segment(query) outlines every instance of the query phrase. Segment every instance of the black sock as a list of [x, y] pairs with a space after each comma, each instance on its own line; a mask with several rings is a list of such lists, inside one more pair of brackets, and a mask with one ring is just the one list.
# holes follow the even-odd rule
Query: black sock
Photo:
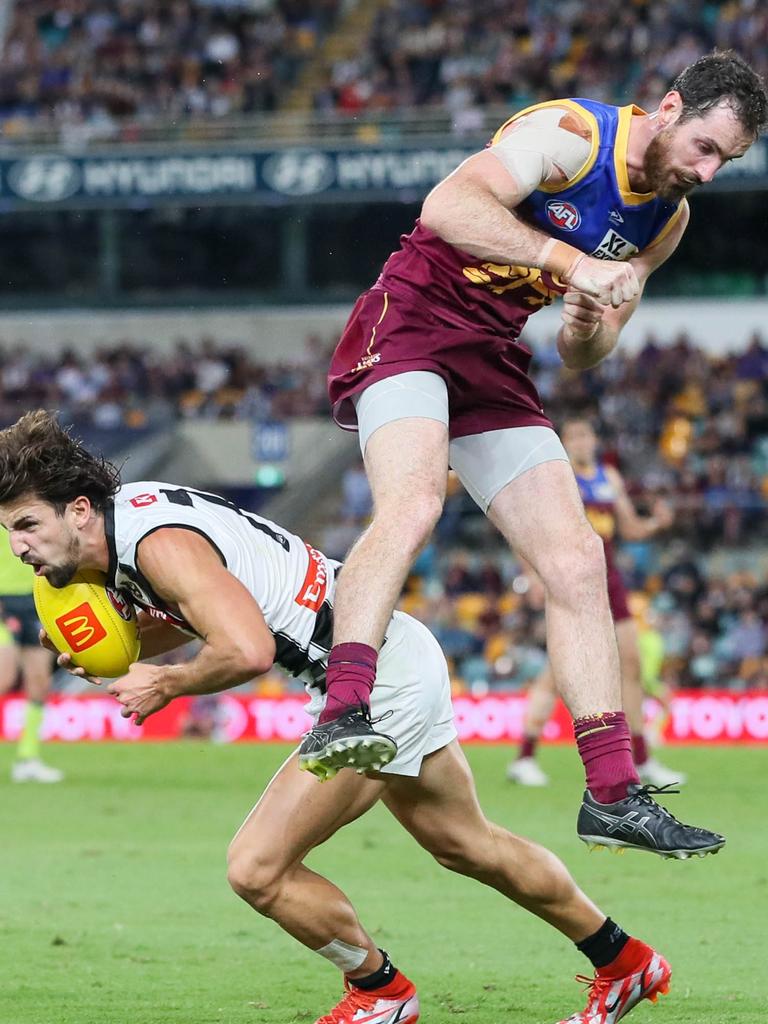
[[603, 924], [596, 932], [579, 942], [575, 943], [576, 947], [590, 960], [596, 969], [606, 966], [616, 958], [629, 940], [630, 936], [608, 917]]
[[397, 970], [393, 965], [386, 951], [379, 949], [384, 959], [381, 967], [371, 974], [360, 978], [350, 979], [351, 984], [355, 987], [365, 990], [371, 990], [379, 988], [389, 984], [396, 977]]

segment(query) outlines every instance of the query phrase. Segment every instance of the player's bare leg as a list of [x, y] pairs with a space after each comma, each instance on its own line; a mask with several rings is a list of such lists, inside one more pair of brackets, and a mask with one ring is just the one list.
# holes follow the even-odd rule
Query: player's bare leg
[[651, 756], [646, 742], [643, 709], [643, 698], [642, 674], [636, 624], [632, 618], [619, 620], [615, 626], [621, 669], [623, 707], [632, 737], [633, 756], [641, 781], [658, 786], [671, 786], [685, 784], [686, 776], [669, 768]]
[[350, 1020], [357, 1014], [372, 1022], [395, 1019], [410, 1024], [418, 1020], [418, 999], [414, 985], [392, 965], [361, 924], [348, 898], [332, 883], [301, 863], [310, 850], [365, 812], [378, 800], [387, 783], [347, 772], [322, 787], [314, 777], [299, 769], [295, 754], [285, 762], [232, 841], [229, 852], [229, 881], [235, 891], [258, 912], [271, 918], [296, 939], [343, 971], [347, 992], [336, 1010], [346, 1015], [319, 1018], [317, 1024]]
[[605, 920], [605, 916], [578, 888], [561, 861], [552, 853], [535, 843], [515, 835], [486, 819], [479, 804], [471, 771], [459, 743], [454, 741], [441, 750], [425, 758], [418, 780], [393, 776], [382, 797], [384, 803], [401, 823], [438, 862], [451, 870], [477, 879], [554, 926], [573, 941], [580, 941], [597, 930]]
[[40, 757], [40, 734], [42, 729], [44, 706], [50, 692], [52, 676], [52, 658], [49, 651], [40, 647], [23, 646], [18, 648], [17, 657], [21, 669], [24, 692], [27, 702], [24, 728], [17, 747], [17, 759], [12, 768], [12, 779], [17, 782], [57, 783], [64, 779], [64, 772], [45, 763]]
[[622, 1017], [643, 998], [654, 999], [669, 988], [670, 968], [664, 959], [647, 945], [623, 932], [580, 890], [560, 860], [548, 850], [487, 820], [478, 802], [471, 773], [459, 744], [455, 741], [424, 760], [418, 780], [393, 777], [383, 795], [383, 801], [414, 838], [445, 867], [483, 882], [561, 931], [592, 961], [596, 972], [590, 986], [589, 1002], [583, 1020], [604, 1021], [619, 1019], [605, 1015], [606, 997], [621, 1010]]
[[0, 695], [3, 695], [12, 689], [17, 680], [19, 667], [19, 660], [18, 649], [15, 644], [9, 636], [9, 642], [5, 644], [0, 645]]
[[334, 647], [328, 665], [328, 698], [315, 728], [305, 738], [300, 748], [300, 765], [322, 779], [330, 778], [342, 767], [349, 765], [361, 770], [383, 766], [394, 758], [397, 747], [391, 738], [372, 728], [368, 712], [369, 697], [375, 678], [377, 657], [386, 629], [412, 563], [429, 538], [443, 507], [448, 471], [448, 426], [434, 419], [410, 418], [387, 422], [373, 433], [366, 446], [365, 463], [373, 499], [373, 520], [348, 554], [338, 581], [334, 602]]
[[259, 912], [274, 919], [283, 929], [312, 950], [319, 950], [336, 940], [366, 951], [366, 957], [353, 973], [372, 967], [380, 956], [375, 945], [362, 927], [349, 901], [332, 883], [303, 866], [302, 861], [311, 849], [328, 839], [337, 830], [365, 813], [380, 798], [384, 783], [351, 773], [322, 787], [313, 776], [299, 770], [295, 755], [291, 755], [278, 772], [233, 839], [228, 853], [228, 875], [230, 883], [237, 893]]
[[[443, 866], [482, 881], [560, 930], [590, 958], [598, 971], [592, 988], [599, 996], [608, 984], [622, 989], [622, 999], [651, 997], [668, 986], [669, 968], [660, 956], [613, 924], [578, 888], [560, 861], [550, 852], [487, 821], [479, 805], [469, 768], [457, 741], [424, 759], [419, 779], [397, 776], [360, 777], [351, 773], [324, 786], [298, 769], [294, 754], [283, 765], [231, 843], [229, 854], [229, 881], [237, 893], [261, 914], [271, 918], [303, 944], [343, 970], [347, 992], [338, 1007], [316, 1024], [353, 1021], [355, 1014], [373, 1022], [396, 1019], [408, 1024], [418, 1021], [419, 1009], [415, 987], [391, 963], [362, 926], [349, 900], [334, 884], [301, 864], [307, 853], [382, 798], [395, 817]], [[654, 964], [650, 984], [636, 986], [637, 970]]]
[[488, 515], [512, 546], [537, 572], [546, 590], [547, 650], [559, 691], [573, 717], [578, 748], [586, 769], [587, 788], [579, 815], [578, 834], [586, 843], [628, 847], [680, 858], [717, 852], [726, 842], [720, 834], [682, 824], [653, 800], [646, 786], [642, 788], [632, 758], [630, 733], [622, 710], [619, 660], [614, 625], [609, 606], [603, 545], [587, 521], [571, 467], [566, 462], [554, 460], [537, 465], [507, 484], [491, 502]]
[[553, 712], [558, 696], [553, 673], [548, 660], [528, 690], [523, 725], [523, 734], [518, 757], [507, 766], [507, 779], [521, 785], [535, 787], [547, 785], [549, 780], [546, 774], [536, 761], [535, 756], [538, 743], [543, 731]]

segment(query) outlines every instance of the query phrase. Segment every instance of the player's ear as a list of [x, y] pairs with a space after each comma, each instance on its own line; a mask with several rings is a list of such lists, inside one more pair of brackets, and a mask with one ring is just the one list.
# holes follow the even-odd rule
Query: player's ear
[[675, 90], [671, 90], [666, 93], [661, 102], [658, 109], [658, 124], [660, 129], [667, 128], [674, 124], [679, 118], [682, 112], [683, 106], [683, 101], [679, 92]]
[[73, 517], [76, 525], [83, 526], [90, 519], [93, 509], [89, 498], [84, 495], [80, 495], [67, 505], [68, 509]]

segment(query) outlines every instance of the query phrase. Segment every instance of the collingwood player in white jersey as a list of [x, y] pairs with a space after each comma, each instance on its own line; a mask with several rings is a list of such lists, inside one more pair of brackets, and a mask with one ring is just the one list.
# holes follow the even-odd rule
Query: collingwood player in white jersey
[[[248, 681], [279, 663], [305, 680], [317, 712], [323, 701], [323, 668], [329, 645], [334, 581], [340, 567], [291, 533], [212, 494], [154, 481], [120, 486], [118, 469], [87, 451], [46, 412], [29, 413], [0, 434], [0, 518], [16, 555], [59, 588], [81, 569], [99, 570], [140, 609], [141, 659], [107, 689], [139, 724], [178, 695], [216, 692]], [[642, 999], [667, 991], [671, 971], [663, 957], [611, 921], [580, 891], [562, 863], [548, 851], [488, 821], [479, 806], [472, 777], [453, 728], [447, 667], [439, 646], [426, 628], [405, 614], [395, 613], [389, 625], [374, 692], [397, 744], [397, 756], [381, 771], [351, 772], [323, 783], [299, 767], [296, 751], [285, 761], [235, 836], [229, 848], [229, 881], [238, 896], [344, 973], [345, 991], [338, 1005], [314, 1024], [414, 1024], [420, 1018], [417, 988], [375, 944], [347, 898], [335, 885], [303, 865], [308, 852], [381, 800], [399, 822], [445, 867], [479, 880], [543, 919], [574, 942], [596, 968], [586, 1009], [568, 1020], [582, 1024], [613, 1024]], [[185, 643], [190, 633], [201, 639], [200, 651], [184, 665], [156, 666], [142, 660]]]

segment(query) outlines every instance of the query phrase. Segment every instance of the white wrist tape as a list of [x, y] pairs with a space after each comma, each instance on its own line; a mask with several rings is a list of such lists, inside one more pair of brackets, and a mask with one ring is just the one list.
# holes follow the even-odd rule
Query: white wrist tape
[[591, 142], [580, 135], [558, 126], [565, 113], [564, 108], [544, 108], [523, 116], [519, 122], [513, 122], [500, 141], [490, 147], [489, 152], [495, 155], [518, 183], [525, 197], [545, 182], [556, 168], [569, 179], [576, 176], [589, 158], [591, 151]]
[[346, 943], [341, 940], [334, 939], [316, 952], [333, 963], [337, 968], [346, 973], [359, 968], [365, 960], [369, 950]]

